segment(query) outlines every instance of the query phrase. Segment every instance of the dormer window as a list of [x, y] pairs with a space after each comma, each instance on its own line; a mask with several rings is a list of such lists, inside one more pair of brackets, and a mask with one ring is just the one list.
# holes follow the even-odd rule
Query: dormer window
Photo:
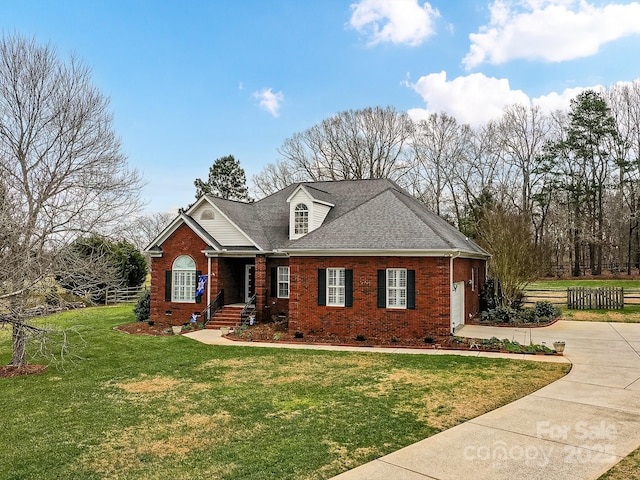
[[309, 229], [309, 214], [308, 207], [304, 204], [301, 203], [296, 205], [294, 213], [294, 231], [296, 235], [303, 235], [308, 233]]

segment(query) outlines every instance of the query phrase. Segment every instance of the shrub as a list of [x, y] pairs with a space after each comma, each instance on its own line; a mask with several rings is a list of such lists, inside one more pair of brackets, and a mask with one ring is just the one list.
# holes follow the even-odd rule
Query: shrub
[[536, 323], [540, 321], [540, 318], [536, 315], [536, 311], [531, 308], [525, 308], [518, 312], [518, 320], [524, 323]]
[[134, 311], [137, 321], [142, 322], [148, 320], [150, 317], [150, 290], [146, 290], [140, 297], [135, 307], [134, 306]]
[[356, 341], [362, 342], [366, 340], [365, 336], [361, 334], [360, 334], [356, 336]]
[[534, 306], [535, 316], [539, 319], [552, 319], [557, 317], [560, 313], [558, 308], [548, 301], [537, 301]]
[[304, 336], [303, 332], [296, 331], [294, 334], [294, 338], [300, 339], [304, 337]]
[[517, 318], [517, 311], [511, 308], [503, 306], [500, 306], [496, 308], [482, 313], [482, 319], [493, 322], [505, 323], [509, 323], [514, 322]]

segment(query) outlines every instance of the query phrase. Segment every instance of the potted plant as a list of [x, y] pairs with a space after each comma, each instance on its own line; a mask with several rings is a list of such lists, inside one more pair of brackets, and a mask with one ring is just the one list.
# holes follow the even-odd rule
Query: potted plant
[[554, 341], [553, 344], [554, 348], [557, 353], [563, 353], [564, 351], [566, 342], [564, 341]]
[[176, 326], [172, 326], [172, 330], [174, 334], [180, 334], [182, 330], [182, 325], [178, 325]]

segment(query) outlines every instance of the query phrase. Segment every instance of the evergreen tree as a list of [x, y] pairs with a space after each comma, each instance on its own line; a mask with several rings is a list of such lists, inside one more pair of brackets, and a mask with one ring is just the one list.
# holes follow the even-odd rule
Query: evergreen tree
[[246, 185], [246, 177], [244, 169], [240, 167], [240, 162], [232, 155], [222, 157], [218, 158], [210, 168], [208, 179], [206, 182], [198, 178], [194, 182], [196, 189], [196, 200], [207, 193], [224, 199], [244, 201], [252, 201], [248, 194], [248, 189]]

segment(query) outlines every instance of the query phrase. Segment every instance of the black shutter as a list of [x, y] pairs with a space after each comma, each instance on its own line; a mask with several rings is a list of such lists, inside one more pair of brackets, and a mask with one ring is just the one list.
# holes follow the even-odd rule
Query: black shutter
[[415, 278], [415, 270], [407, 270], [407, 309], [416, 309], [416, 301]]
[[345, 307], [353, 307], [353, 270], [349, 269], [345, 269]]
[[377, 308], [386, 308], [386, 270], [378, 270], [377, 275], [378, 279], [377, 284]]
[[165, 301], [167, 302], [171, 302], [171, 296], [172, 284], [171, 286], [172, 278], [172, 271], [170, 270], [166, 270], [165, 273]]
[[326, 306], [326, 269], [318, 269], [318, 306]]
[[[200, 276], [202, 275], [202, 272], [200, 271], [196, 271], [196, 280], [195, 285], [194, 296], [197, 289], [197, 288]], [[195, 296], [196, 303], [198, 303], [198, 304], [202, 302], [202, 296]]]
[[277, 268], [273, 266], [270, 270], [270, 285], [271, 289], [270, 296], [272, 297], [276, 297], [278, 288], [277, 281]]

